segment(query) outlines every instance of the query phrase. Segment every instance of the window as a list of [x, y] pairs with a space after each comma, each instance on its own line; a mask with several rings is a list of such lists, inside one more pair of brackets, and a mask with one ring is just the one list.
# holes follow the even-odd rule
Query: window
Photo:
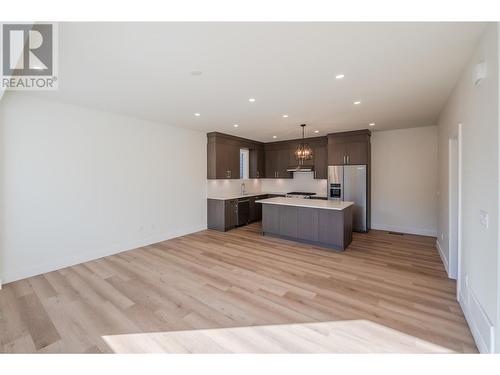
[[240, 179], [249, 179], [249, 150], [247, 149], [240, 149]]

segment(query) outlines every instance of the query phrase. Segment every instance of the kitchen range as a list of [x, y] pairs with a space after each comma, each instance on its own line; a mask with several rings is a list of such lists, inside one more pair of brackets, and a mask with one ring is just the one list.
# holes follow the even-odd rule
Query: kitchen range
[[[341, 251], [346, 249], [352, 241], [352, 231], [367, 232], [370, 228], [370, 131], [361, 130], [352, 132], [332, 133], [325, 137], [304, 138], [297, 140], [275, 142], [262, 144], [258, 142], [218, 133], [208, 133], [208, 179], [225, 179], [229, 184], [232, 179], [242, 182], [240, 193], [224, 193], [223, 184], [220, 190], [213, 190], [209, 195], [207, 207], [208, 213], [208, 228], [224, 231], [243, 225], [262, 220], [262, 235], [273, 236], [312, 244]], [[248, 150], [249, 160], [249, 170], [248, 177], [257, 181], [257, 190], [263, 186], [272, 186], [274, 191], [269, 193], [263, 192], [247, 193], [244, 182], [240, 177], [245, 159], [238, 158], [241, 149]], [[305, 176], [310, 179], [308, 186], [324, 186], [324, 192], [316, 191], [292, 191], [276, 193], [275, 187], [286, 185], [292, 187], [297, 176], [302, 176], [296, 187], [304, 187]], [[234, 170], [232, 169], [231, 158], [236, 158]]]
[[286, 193], [285, 197], [288, 198], [296, 198], [309, 199], [314, 198], [312, 197], [316, 195], [316, 193], [310, 192], [288, 192], [290, 193]]

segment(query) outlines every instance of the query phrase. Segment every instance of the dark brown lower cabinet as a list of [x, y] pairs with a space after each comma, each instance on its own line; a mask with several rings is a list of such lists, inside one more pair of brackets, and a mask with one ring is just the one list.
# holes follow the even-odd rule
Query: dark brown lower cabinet
[[257, 197], [250, 197], [249, 200], [249, 223], [259, 221], [262, 219], [262, 204], [260, 203], [255, 203], [256, 200], [267, 198], [267, 196], [259, 196]]
[[249, 200], [249, 223], [262, 220], [262, 204], [254, 202], [257, 200], [267, 198], [267, 195], [258, 195], [260, 196], [243, 197], [243, 198], [223, 200], [224, 199], [207, 199], [207, 227], [214, 230], [225, 231], [235, 228], [238, 224], [238, 202], [241, 200]]
[[207, 199], [207, 226], [209, 229], [213, 229], [221, 231], [226, 231], [235, 227], [237, 223], [237, 216], [238, 200], [236, 199], [229, 200], [211, 199]]
[[226, 230], [233, 228], [237, 225], [238, 209], [238, 202], [237, 198], [232, 200], [228, 200], [224, 201], [225, 217], [225, 219], [224, 226]]
[[283, 205], [269, 204], [263, 203], [262, 226], [263, 235], [271, 235], [313, 244], [338, 250], [345, 250], [352, 240], [352, 206], [346, 208], [342, 210], [335, 210], [318, 208], [298, 207]]

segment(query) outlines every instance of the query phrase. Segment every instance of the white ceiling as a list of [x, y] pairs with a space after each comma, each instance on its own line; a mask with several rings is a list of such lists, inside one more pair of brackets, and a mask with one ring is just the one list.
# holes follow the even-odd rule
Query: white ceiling
[[[39, 93], [35, 95], [177, 126], [205, 131], [218, 131], [270, 142], [275, 134], [278, 140], [296, 138], [300, 135], [299, 123], [309, 124], [306, 136], [316, 135], [312, 131], [318, 129], [321, 135], [335, 131], [367, 128], [369, 122], [375, 122], [377, 130], [433, 125], [472, 52], [485, 25], [480, 23], [65, 23], [59, 25], [59, 91]], [[345, 74], [344, 80], [335, 80], [335, 74]], [[363, 101], [358, 107], [353, 104], [354, 99]], [[191, 75], [192, 71], [201, 71], [202, 75]], [[253, 104], [247, 100], [252, 97], [256, 99]]]

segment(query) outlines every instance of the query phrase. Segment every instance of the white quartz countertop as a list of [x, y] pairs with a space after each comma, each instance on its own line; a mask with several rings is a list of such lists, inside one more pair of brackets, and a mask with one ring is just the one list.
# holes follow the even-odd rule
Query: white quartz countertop
[[[246, 193], [245, 195], [237, 194], [239, 193], [233, 194], [226, 194], [214, 195], [208, 196], [208, 199], [224, 200], [237, 199], [249, 197], [253, 197], [263, 195], [282, 195], [284, 196], [288, 193], [284, 192], [260, 192], [256, 193], [252, 192], [253, 193]], [[315, 198], [326, 198], [326, 195], [314, 195]]]
[[247, 193], [243, 195], [237, 193], [235, 194], [225, 194], [210, 196], [208, 196], [208, 199], [224, 200], [237, 199], [243, 198], [252, 197], [263, 195], [273, 194], [278, 195], [283, 195], [283, 197], [286, 193], [267, 192], [263, 192], [255, 193], [251, 192], [253, 193]]
[[318, 200], [312, 199], [292, 198], [276, 197], [272, 198], [257, 200], [256, 203], [269, 204], [302, 207], [323, 209], [338, 210], [342, 210], [354, 204], [355, 203], [347, 201], [331, 200]]

